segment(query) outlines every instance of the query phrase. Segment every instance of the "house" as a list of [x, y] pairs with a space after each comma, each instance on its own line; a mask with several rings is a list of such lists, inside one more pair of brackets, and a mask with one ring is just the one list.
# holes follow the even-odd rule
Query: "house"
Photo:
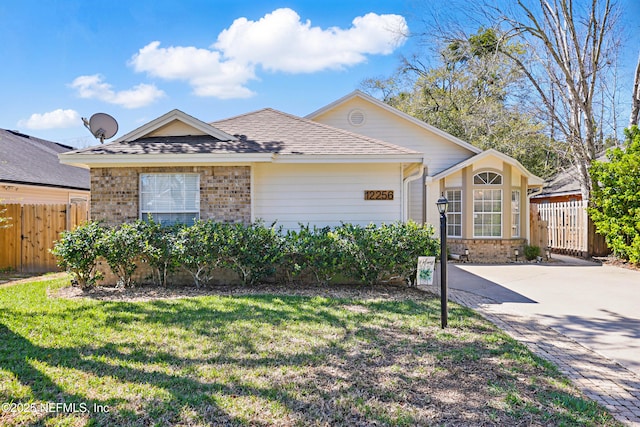
[[16, 131], [0, 129], [0, 203], [7, 204], [47, 204], [72, 203], [80, 201], [88, 201], [90, 187], [89, 172], [85, 169], [59, 163], [58, 154], [73, 150], [72, 147], [26, 135]]
[[578, 171], [574, 166], [568, 169], [559, 173], [545, 181], [543, 188], [540, 192], [531, 198], [531, 203], [537, 204], [546, 203], [554, 203], [574, 201], [578, 201], [582, 200], [582, 195], [580, 183], [577, 177]]
[[530, 192], [541, 187], [543, 181], [530, 173], [515, 160], [494, 150], [483, 151], [442, 131], [417, 120], [359, 91], [356, 91], [302, 118], [268, 108], [208, 124], [176, 109], [107, 144], [58, 155], [61, 162], [91, 169], [91, 218], [114, 224], [149, 217], [168, 222], [188, 222], [196, 218], [246, 222], [262, 219], [269, 223], [275, 221], [286, 228], [297, 228], [298, 224], [337, 225], [343, 222], [363, 224], [412, 220], [439, 225], [439, 216], [435, 203], [442, 193], [450, 200], [447, 231], [452, 252], [462, 253], [468, 247], [475, 261], [505, 259], [525, 244], [529, 234], [528, 213]]

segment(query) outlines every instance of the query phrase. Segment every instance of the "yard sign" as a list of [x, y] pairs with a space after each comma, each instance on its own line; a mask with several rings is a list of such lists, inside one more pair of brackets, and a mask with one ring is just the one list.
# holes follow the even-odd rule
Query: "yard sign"
[[435, 256], [429, 256], [427, 257], [418, 257], [417, 276], [417, 285], [432, 285], [433, 281], [435, 265]]

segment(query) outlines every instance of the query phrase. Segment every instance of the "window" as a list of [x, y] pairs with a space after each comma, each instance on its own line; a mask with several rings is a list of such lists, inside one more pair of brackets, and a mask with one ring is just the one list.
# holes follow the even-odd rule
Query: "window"
[[190, 225], [198, 218], [200, 209], [199, 174], [173, 173], [157, 173], [153, 174], [140, 174], [140, 217], [145, 221], [151, 216], [154, 221], [167, 225], [178, 223]]
[[511, 233], [511, 237], [520, 237], [520, 190], [513, 190], [511, 193], [511, 204], [512, 222], [511, 226], [512, 230]]
[[448, 199], [447, 224], [447, 237], [462, 237], [462, 203], [461, 190], [446, 190], [446, 198]]
[[474, 189], [473, 197], [474, 203], [473, 209], [474, 217], [474, 237], [502, 237], [502, 189]]
[[474, 175], [474, 185], [502, 185], [502, 177], [500, 174], [493, 172], [482, 172]]

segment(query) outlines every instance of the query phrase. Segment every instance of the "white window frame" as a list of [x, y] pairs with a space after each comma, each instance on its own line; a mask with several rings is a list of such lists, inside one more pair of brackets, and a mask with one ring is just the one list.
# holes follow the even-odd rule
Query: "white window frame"
[[[498, 239], [503, 237], [504, 205], [503, 176], [499, 173], [491, 171], [479, 172], [473, 176], [474, 189], [473, 190], [473, 234], [474, 238], [491, 238]], [[493, 230], [499, 230], [499, 234], [494, 234]]]
[[[165, 220], [163, 218], [167, 216], [176, 215], [193, 214], [190, 218], [195, 219], [199, 219], [200, 215], [200, 175], [196, 173], [166, 172], [168, 173], [141, 173], [139, 176], [139, 217], [144, 220], [150, 215], [156, 222], [171, 224], [181, 221]], [[193, 187], [189, 188], [186, 187], [188, 180], [183, 178], [184, 189], [174, 189], [178, 192], [182, 192], [183, 200], [177, 206], [172, 200], [170, 203], [171, 207], [163, 208], [146, 208], [145, 203], [145, 196], [153, 193], [159, 191], [159, 187], [154, 182], [155, 188], [147, 189], [143, 188], [145, 178], [153, 176], [156, 181], [160, 177], [175, 177], [179, 176], [196, 178], [192, 183]], [[190, 192], [193, 193], [193, 199], [187, 200], [186, 194]], [[152, 195], [151, 198], [158, 198], [163, 197], [163, 195]], [[171, 194], [165, 194], [169, 199], [171, 200]], [[191, 219], [185, 223], [191, 224]], [[184, 206], [188, 204], [192, 205], [190, 207]], [[170, 193], [173, 189], [168, 190]], [[167, 189], [165, 185], [165, 193]]]
[[474, 185], [503, 185], [503, 179], [502, 175], [496, 172], [490, 171], [486, 171], [484, 172], [480, 172], [474, 175], [473, 180]]
[[513, 189], [511, 192], [511, 217], [512, 215], [511, 224], [511, 238], [519, 238], [521, 233], [520, 220], [521, 211], [520, 194], [521, 196], [520, 189]]
[[[445, 193], [447, 198], [449, 202], [447, 213], [447, 237], [458, 238], [462, 237], [463, 220], [462, 211], [462, 205], [463, 201], [462, 196], [462, 189], [447, 189]], [[450, 231], [454, 227], [459, 227], [459, 234], [451, 234]], [[458, 198], [456, 201], [454, 198], [454, 194], [457, 194]], [[455, 209], [455, 201], [459, 205], [457, 209]], [[454, 222], [454, 218], [457, 218], [458, 222]]]

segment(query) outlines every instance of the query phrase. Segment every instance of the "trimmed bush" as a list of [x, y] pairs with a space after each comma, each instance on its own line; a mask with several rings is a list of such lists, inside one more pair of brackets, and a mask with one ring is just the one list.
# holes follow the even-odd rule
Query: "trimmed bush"
[[134, 286], [133, 275], [139, 265], [135, 261], [142, 255], [144, 246], [141, 230], [135, 223], [133, 224], [124, 223], [116, 227], [105, 229], [103, 236], [99, 241], [99, 254], [104, 257], [111, 270], [118, 278], [117, 286], [131, 287]]
[[151, 279], [155, 285], [166, 286], [167, 284], [168, 275], [176, 271], [180, 267], [177, 250], [176, 243], [179, 227], [174, 226], [168, 227], [162, 225], [150, 219], [149, 221], [141, 221], [136, 222], [136, 226], [139, 230], [141, 237], [142, 250], [141, 255], [144, 262], [148, 263], [151, 269]]
[[281, 264], [289, 282], [293, 282], [297, 278], [311, 275], [318, 284], [327, 285], [339, 272], [343, 263], [343, 255], [336, 234], [332, 232], [330, 227], [319, 227], [300, 224], [300, 230], [289, 230], [284, 238], [284, 253]]
[[191, 226], [184, 226], [179, 228], [175, 239], [176, 263], [193, 276], [195, 287], [210, 284], [215, 269], [225, 266], [224, 257], [231, 238], [228, 225], [211, 221], [204, 221], [198, 220]]
[[82, 289], [86, 289], [95, 285], [96, 281], [102, 279], [102, 274], [96, 270], [98, 259], [100, 255], [100, 247], [99, 243], [104, 234], [104, 230], [98, 222], [87, 222], [70, 231], [62, 231], [60, 240], [56, 242], [51, 252], [57, 259], [57, 263], [60, 268], [72, 274], [73, 278]]
[[103, 229], [96, 223], [90, 223], [65, 233], [53, 252], [58, 258], [60, 266], [73, 273], [82, 287], [91, 286], [98, 278], [96, 267], [98, 256], [103, 256], [122, 286], [132, 286], [139, 260], [148, 263], [152, 270], [153, 283], [166, 286], [168, 275], [180, 268], [189, 273], [197, 287], [209, 284], [218, 270], [223, 269], [234, 271], [245, 285], [253, 285], [273, 276], [277, 270], [283, 271], [289, 282], [312, 277], [320, 284], [326, 285], [338, 276], [368, 284], [380, 283], [399, 278], [410, 284], [415, 282], [417, 258], [421, 256], [436, 255], [439, 247], [438, 241], [433, 238], [433, 228], [412, 222], [363, 226], [347, 224], [332, 229], [328, 227], [320, 228], [301, 225], [299, 230], [290, 230], [285, 234], [274, 224], [267, 226], [260, 221], [249, 225], [221, 223], [210, 221], [197, 221], [193, 226], [177, 226], [166, 228], [152, 221], [127, 224]]
[[439, 246], [438, 241], [433, 238], [434, 228], [429, 225], [422, 226], [410, 220], [408, 223], [395, 223], [378, 226], [374, 224], [364, 227], [344, 223], [341, 227], [336, 228], [335, 233], [341, 241], [341, 246], [343, 253], [343, 269], [345, 274], [353, 279], [369, 284], [373, 284], [396, 278], [404, 279], [409, 285], [415, 283], [418, 256], [432, 256], [437, 254]]
[[284, 243], [280, 228], [276, 228], [274, 223], [268, 228], [261, 221], [248, 225], [239, 224], [227, 225], [229, 232], [223, 252], [224, 256], [224, 262], [223, 266], [237, 273], [244, 285], [250, 285], [256, 284], [275, 273], [276, 268], [283, 256]]

